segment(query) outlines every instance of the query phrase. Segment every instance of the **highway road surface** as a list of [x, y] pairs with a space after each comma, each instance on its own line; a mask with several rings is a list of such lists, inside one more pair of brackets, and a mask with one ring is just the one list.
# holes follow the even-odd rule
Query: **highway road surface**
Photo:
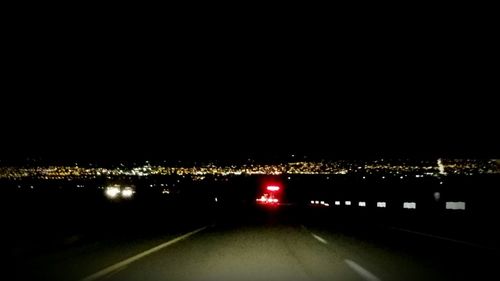
[[220, 221], [175, 232], [133, 239], [129, 237], [96, 241], [24, 260], [16, 260], [16, 275], [19, 280], [73, 280], [78, 281], [111, 280], [152, 280], [307, 280], [477, 280], [496, 279], [497, 256], [494, 252], [455, 241], [450, 241], [400, 230], [385, 228], [370, 229], [356, 228], [332, 224], [327, 227], [313, 223], [275, 220], [238, 222], [234, 221]]

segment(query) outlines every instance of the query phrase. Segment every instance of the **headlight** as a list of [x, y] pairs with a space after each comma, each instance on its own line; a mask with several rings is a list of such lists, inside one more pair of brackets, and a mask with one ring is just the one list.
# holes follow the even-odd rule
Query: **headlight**
[[124, 198], [130, 198], [132, 197], [134, 192], [132, 188], [128, 187], [125, 187], [121, 192], [121, 196]]
[[105, 191], [105, 194], [108, 198], [113, 199], [117, 197], [120, 193], [121, 191], [119, 187], [111, 186], [113, 187], [107, 187]]

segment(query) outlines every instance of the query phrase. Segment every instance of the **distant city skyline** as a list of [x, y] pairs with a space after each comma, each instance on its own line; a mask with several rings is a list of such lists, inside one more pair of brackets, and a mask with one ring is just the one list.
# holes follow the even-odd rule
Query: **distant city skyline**
[[192, 165], [162, 165], [157, 163], [133, 164], [120, 164], [114, 167], [104, 167], [90, 164], [86, 165], [77, 165], [59, 166], [55, 165], [49, 166], [13, 167], [0, 167], [0, 178], [14, 179], [18, 178], [33, 177], [44, 179], [83, 178], [93, 178], [113, 176], [127, 176], [138, 177], [160, 175], [169, 176], [173, 175], [198, 177], [211, 176], [267, 175], [340, 175], [355, 174], [359, 175], [380, 174], [404, 177], [410, 175], [418, 177], [438, 177], [456, 174], [467, 175], [490, 174], [500, 174], [500, 161], [495, 159], [487, 160], [461, 159], [438, 159], [434, 161], [394, 161], [384, 160], [362, 161], [307, 161], [301, 160], [271, 164], [252, 163], [224, 165], [216, 163], [209, 163]]

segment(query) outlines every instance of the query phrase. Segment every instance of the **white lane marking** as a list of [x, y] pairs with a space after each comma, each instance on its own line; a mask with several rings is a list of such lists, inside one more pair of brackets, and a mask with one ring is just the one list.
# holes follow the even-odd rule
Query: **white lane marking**
[[328, 244], [328, 242], [324, 239], [322, 237], [318, 236], [313, 233], [311, 233], [314, 238], [324, 244]]
[[128, 267], [126, 266], [120, 268], [116, 270], [115, 270], [108, 274], [104, 277], [103, 278], [103, 279], [107, 280], [106, 279], [110, 278], [120, 272], [126, 269]]
[[202, 231], [209, 227], [207, 226], [200, 228], [171, 240], [156, 246], [150, 249], [131, 257], [103, 269], [93, 274], [81, 279], [81, 281], [91, 281], [96, 280], [113, 272], [134, 262], [144, 257], [160, 250], [171, 245], [187, 238], [201, 231]]
[[358, 264], [351, 260], [347, 259], [345, 259], [346, 264], [357, 273], [364, 279], [368, 281], [380, 281], [380, 279], [370, 272], [362, 267]]
[[414, 234], [428, 237], [443, 240], [461, 244], [474, 247], [485, 249], [490, 249], [489, 247], [480, 245], [478, 244], [468, 242], [454, 239], [425, 233], [395, 227], [388, 227], [391, 229], [395, 230]]

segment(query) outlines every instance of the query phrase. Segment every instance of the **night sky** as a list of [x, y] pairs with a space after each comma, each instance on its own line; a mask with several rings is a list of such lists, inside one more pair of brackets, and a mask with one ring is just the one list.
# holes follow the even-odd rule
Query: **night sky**
[[[0, 158], [7, 159], [34, 156], [49, 158], [74, 158], [121, 159], [137, 158], [196, 159], [239, 159], [254, 155], [273, 158], [296, 153], [336, 159], [354, 158], [403, 157], [499, 157], [499, 147], [496, 132], [498, 117], [494, 102], [479, 96], [441, 97], [436, 94], [422, 95], [414, 93], [401, 96], [378, 95], [362, 96], [333, 86], [324, 91], [284, 84], [283, 90], [279, 94], [270, 93], [264, 89], [255, 92], [236, 88], [218, 95], [214, 87], [198, 87], [205, 95], [198, 97], [164, 86], [157, 96], [145, 90], [131, 90], [129, 97], [118, 94], [96, 93], [86, 94], [75, 89], [75, 94], [44, 95], [33, 98], [15, 96], [4, 105]], [[67, 82], [69, 93], [73, 88], [74, 82]], [[295, 97], [288, 95], [289, 91], [299, 93]], [[126, 90], [126, 86], [118, 84], [120, 90]], [[372, 91], [371, 87], [365, 87], [365, 91]]]
[[[350, 104], [343, 104], [342, 111], [327, 101], [307, 99], [293, 105], [274, 101], [258, 100], [256, 105], [249, 109], [247, 105], [234, 100], [226, 105], [221, 102], [196, 104], [149, 100], [145, 102], [140, 100], [126, 104], [103, 103], [91, 100], [86, 100], [82, 109], [73, 104], [60, 108], [50, 105], [27, 109], [32, 116], [28, 122], [12, 119], [2, 131], [1, 159], [16, 159], [26, 157], [40, 157], [50, 159], [115, 159], [119, 160], [136, 159], [242, 159], [253, 157], [265, 159], [285, 158], [292, 154], [320, 158], [343, 159], [385, 158], [474, 157], [497, 157], [499, 150], [493, 122], [478, 120], [482, 118], [448, 115], [449, 111], [432, 111], [425, 109], [401, 109], [387, 110], [388, 106], [375, 110], [366, 110]], [[180, 109], [180, 113], [164, 109], [170, 107]], [[482, 127], [476, 127], [475, 122], [482, 122]], [[22, 103], [19, 108], [26, 108]]]
[[287, 48], [262, 48], [255, 44], [222, 49], [178, 44], [169, 53], [157, 46], [147, 51], [136, 43], [114, 48], [105, 44], [97, 46], [77, 38], [69, 38], [62, 46], [57, 36], [37, 37], [36, 29], [33, 33], [36, 44], [27, 44], [27, 39], [15, 41], [13, 45], [1, 106], [1, 126], [0, 159], [18, 159], [28, 157], [41, 157], [51, 159], [133, 159], [138, 158], [173, 159], [239, 159], [248, 157], [279, 158], [297, 154], [336, 159], [354, 158], [405, 157], [419, 158], [438, 157], [499, 157], [498, 122], [497, 104], [490, 93], [496, 93], [493, 75], [486, 66], [491, 63], [487, 49], [477, 52], [467, 46], [435, 41], [432, 49], [423, 44], [409, 46], [399, 41], [398, 48], [373, 47], [369, 52], [360, 45], [342, 46], [342, 50], [334, 52], [325, 46], [312, 52], [294, 45]]

